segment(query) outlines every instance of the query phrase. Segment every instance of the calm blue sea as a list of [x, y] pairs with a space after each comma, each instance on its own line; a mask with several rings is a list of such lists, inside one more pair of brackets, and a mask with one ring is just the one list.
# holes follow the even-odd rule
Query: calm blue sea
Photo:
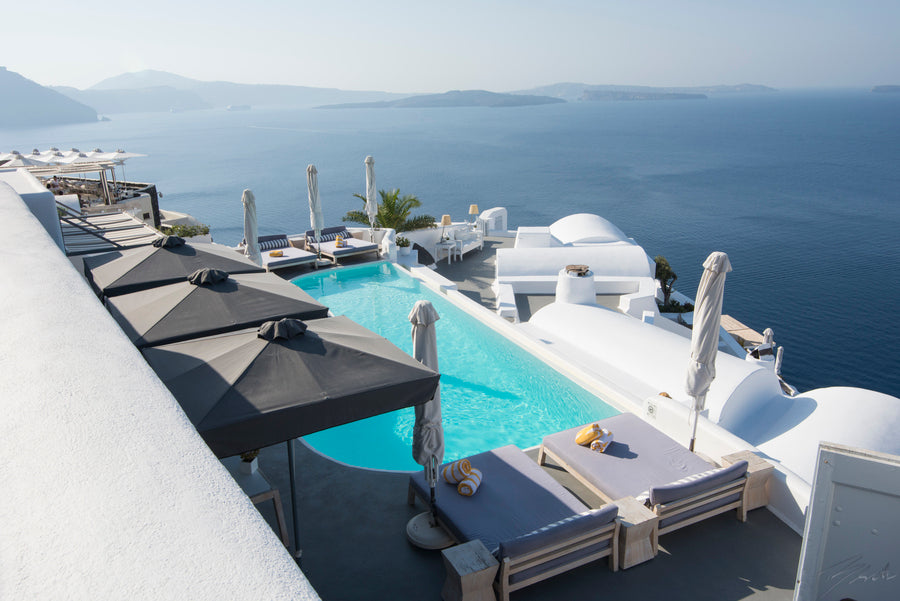
[[729, 253], [734, 269], [727, 280], [724, 310], [759, 331], [770, 326], [785, 349], [784, 376], [801, 389], [848, 384], [899, 395], [900, 290], [900, 96], [859, 91], [810, 91], [713, 97], [705, 101], [578, 103], [509, 109], [277, 110], [215, 111], [113, 116], [111, 122], [28, 130], [0, 131], [0, 150], [123, 148], [151, 155], [127, 162], [127, 179], [156, 183], [163, 194], [162, 207], [187, 212], [210, 224], [216, 241], [233, 245], [241, 238], [241, 191], [249, 187], [256, 194], [261, 233], [296, 232], [308, 229], [305, 167], [316, 163], [326, 222], [336, 224], [347, 210], [362, 207], [352, 194], [365, 192], [364, 157], [374, 155], [378, 187], [416, 194], [425, 204], [420, 212], [463, 219], [468, 205], [508, 207], [511, 225], [544, 225], [573, 212], [595, 212], [611, 220], [653, 254], [665, 255], [679, 276], [676, 287], [693, 297], [705, 257], [715, 249]]

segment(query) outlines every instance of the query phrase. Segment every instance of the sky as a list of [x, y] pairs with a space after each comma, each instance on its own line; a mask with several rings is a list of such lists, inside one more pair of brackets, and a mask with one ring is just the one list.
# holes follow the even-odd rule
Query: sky
[[881, 84], [900, 84], [900, 3], [896, 0], [760, 0], [753, 2], [690, 0], [556, 0], [549, 2], [502, 0], [409, 1], [307, 0], [186, 0], [120, 1], [105, 4], [44, 0], [6, 3], [0, 13], [0, 65], [44, 85], [64, 85], [84, 89], [110, 76], [152, 68], [197, 79], [400, 92], [441, 92], [453, 89], [482, 89], [504, 92], [561, 82], [597, 84], [676, 86], [753, 83], [782, 88], [825, 87], [868, 87]]

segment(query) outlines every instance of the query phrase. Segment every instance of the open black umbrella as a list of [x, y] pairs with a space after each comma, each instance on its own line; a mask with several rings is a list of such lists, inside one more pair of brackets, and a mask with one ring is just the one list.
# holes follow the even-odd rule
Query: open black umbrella
[[106, 299], [107, 308], [135, 345], [140, 347], [164, 344], [257, 326], [263, 322], [284, 318], [313, 319], [326, 317], [329, 310], [298, 287], [270, 273], [255, 273], [230, 275], [222, 271], [205, 269], [196, 272], [181, 282], [112, 297]]
[[84, 273], [98, 294], [109, 297], [183, 281], [191, 274], [202, 268], [218, 269], [233, 274], [265, 272], [264, 268], [248, 260], [239, 253], [223, 245], [208, 243], [187, 244], [180, 237], [168, 236], [155, 241], [153, 245], [130, 250], [112, 252], [84, 258]]
[[[440, 375], [423, 365], [383, 338], [343, 316], [301, 322], [291, 319], [267, 323], [259, 328], [142, 349], [144, 357], [173, 394], [212, 451], [221, 458], [286, 441], [332, 427], [428, 401], [434, 396]], [[298, 539], [293, 460], [293, 444], [288, 443], [295, 544]]]

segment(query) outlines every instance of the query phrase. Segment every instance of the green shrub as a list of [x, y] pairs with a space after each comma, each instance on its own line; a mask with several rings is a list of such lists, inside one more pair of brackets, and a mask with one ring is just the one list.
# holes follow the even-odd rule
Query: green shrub
[[399, 247], [409, 247], [410, 245], [410, 241], [409, 239], [402, 236], [398, 236], [396, 239], [396, 245]]
[[185, 225], [161, 226], [160, 230], [163, 234], [177, 236], [184, 238], [188, 238], [196, 236], [205, 235], [209, 234], [209, 226], [201, 224], [199, 225]]

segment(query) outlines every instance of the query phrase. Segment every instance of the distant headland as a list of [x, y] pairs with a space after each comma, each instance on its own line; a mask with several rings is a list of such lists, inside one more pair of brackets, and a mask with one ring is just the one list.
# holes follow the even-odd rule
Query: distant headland
[[900, 93], [900, 85], [877, 85], [872, 88], [872, 92], [879, 93]]
[[[197, 110], [244, 110], [250, 108], [421, 108], [474, 107], [515, 107], [571, 102], [664, 100], [701, 100], [713, 95], [773, 92], [774, 88], [753, 84], [726, 85], [697, 87], [657, 87], [560, 83], [523, 90], [500, 93], [482, 90], [460, 90], [431, 94], [406, 94], [377, 91], [360, 91], [288, 85], [244, 84], [221, 81], [201, 81], [162, 71], [148, 70], [121, 74], [104, 80], [84, 90], [59, 86], [42, 86], [16, 73], [0, 68], [0, 88], [5, 91], [0, 97], [0, 126], [23, 127], [93, 121], [101, 115], [149, 112], [179, 112]], [[889, 91], [898, 86], [877, 86], [873, 91]]]
[[505, 94], [490, 92], [482, 90], [467, 90], [465, 91], [450, 91], [442, 94], [420, 95], [388, 101], [326, 105], [316, 108], [333, 109], [360, 108], [435, 108], [458, 107], [491, 107], [498, 108], [563, 103], [563, 99], [537, 95]]
[[98, 120], [97, 111], [58, 92], [40, 85], [4, 67], [0, 67], [0, 89], [3, 93], [0, 97], [0, 127], [14, 128], [89, 122]]

